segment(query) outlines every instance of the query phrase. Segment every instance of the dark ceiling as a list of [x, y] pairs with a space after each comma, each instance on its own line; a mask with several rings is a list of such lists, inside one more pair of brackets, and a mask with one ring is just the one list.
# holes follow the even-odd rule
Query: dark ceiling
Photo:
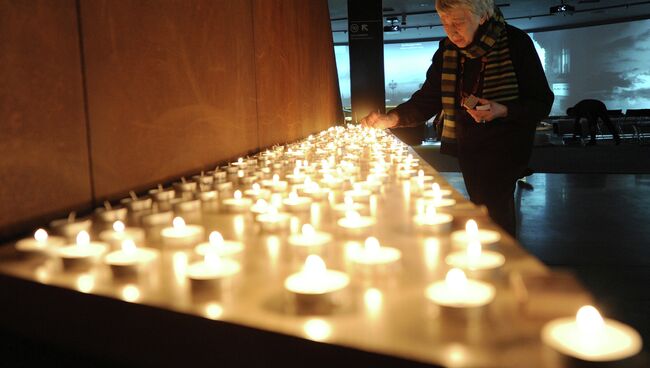
[[[529, 32], [535, 32], [567, 28], [581, 27], [650, 18], [650, 1], [600, 0], [567, 0], [563, 2], [576, 8], [572, 13], [556, 14], [550, 14], [550, 7], [561, 4], [562, 0], [496, 0], [508, 22], [513, 25]], [[406, 22], [402, 26], [402, 31], [397, 33], [384, 33], [384, 42], [391, 43], [431, 40], [444, 37], [444, 33], [434, 7], [434, 0], [383, 0], [384, 20], [390, 16], [397, 17], [401, 22], [404, 15]], [[330, 15], [335, 44], [343, 44], [348, 42], [347, 26], [347, 0], [329, 0]]]

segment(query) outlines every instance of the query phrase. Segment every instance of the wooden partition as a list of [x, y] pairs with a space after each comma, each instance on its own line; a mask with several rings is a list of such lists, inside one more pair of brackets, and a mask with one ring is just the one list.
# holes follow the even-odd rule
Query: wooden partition
[[74, 0], [28, 0], [22, 1], [0, 0], [0, 239], [45, 223], [49, 218], [57, 216], [71, 209], [89, 207], [92, 200], [82, 82], [77, 18]]
[[292, 141], [328, 127], [340, 119], [341, 111], [327, 0], [161, 0], [157, 1], [113, 0], [22, 1], [0, 0], [1, 133], [0, 158], [0, 240], [73, 209], [88, 210], [101, 201], [126, 196], [129, 189], [141, 190], [201, 170], [277, 143]]

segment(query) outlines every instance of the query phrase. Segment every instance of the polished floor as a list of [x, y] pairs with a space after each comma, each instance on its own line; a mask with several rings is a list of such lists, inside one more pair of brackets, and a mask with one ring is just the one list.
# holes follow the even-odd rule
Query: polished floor
[[[650, 351], [650, 225], [650, 175], [612, 174], [554, 174], [536, 173], [526, 179], [532, 190], [519, 185], [515, 193], [518, 213], [518, 241], [530, 252], [550, 267], [566, 269], [574, 273], [594, 296], [598, 307], [608, 316], [632, 325], [643, 335], [645, 351]], [[466, 195], [461, 173], [442, 173], [449, 183]]]

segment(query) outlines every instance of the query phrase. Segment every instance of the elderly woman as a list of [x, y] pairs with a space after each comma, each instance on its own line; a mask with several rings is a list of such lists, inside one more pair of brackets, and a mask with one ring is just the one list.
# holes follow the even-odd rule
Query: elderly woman
[[436, 0], [436, 8], [447, 36], [440, 43], [421, 89], [413, 94], [411, 98], [385, 115], [374, 112], [362, 119], [362, 125], [379, 128], [395, 128], [419, 125], [440, 111], [444, 112], [441, 152], [457, 156], [469, 196], [474, 203], [486, 206], [492, 219], [514, 237], [516, 227], [514, 203], [514, 190], [517, 180], [525, 172], [531, 153], [536, 124], [548, 115], [554, 98], [532, 42], [527, 33], [507, 24], [492, 0]]

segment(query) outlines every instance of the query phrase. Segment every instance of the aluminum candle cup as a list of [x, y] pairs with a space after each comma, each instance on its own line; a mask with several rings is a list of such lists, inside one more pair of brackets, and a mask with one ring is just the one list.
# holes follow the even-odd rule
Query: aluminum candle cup
[[155, 226], [168, 225], [172, 224], [174, 217], [174, 213], [171, 211], [164, 211], [160, 212], [157, 212], [146, 215], [141, 218], [141, 222], [143, 226], [147, 226], [150, 227]]
[[299, 197], [296, 192], [291, 192], [288, 198], [282, 200], [283, 208], [292, 213], [309, 211], [311, 208], [312, 200], [307, 197]]
[[297, 234], [292, 234], [288, 239], [288, 243], [293, 246], [300, 253], [304, 255], [308, 255], [312, 253], [320, 253], [323, 247], [332, 241], [333, 239], [331, 234], [324, 232], [317, 231], [309, 224], [304, 224], [302, 227], [301, 232]]
[[54, 254], [61, 259], [64, 270], [78, 270], [90, 268], [108, 249], [108, 245], [106, 243], [98, 242], [91, 242], [89, 235], [86, 231], [82, 231], [77, 235], [76, 244], [64, 246], [56, 249]]
[[223, 236], [218, 231], [212, 231], [209, 236], [209, 241], [199, 244], [195, 249], [196, 253], [202, 256], [206, 256], [208, 253], [212, 252], [221, 257], [234, 257], [238, 255], [243, 251], [244, 247], [241, 242], [224, 240]]
[[441, 189], [439, 185], [440, 184], [435, 183], [431, 184], [430, 189], [426, 190], [421, 193], [422, 197], [426, 198], [435, 199], [441, 199], [446, 196], [450, 196], [452, 194], [452, 190], [448, 189]]
[[152, 261], [157, 258], [158, 254], [157, 250], [146, 248], [138, 248], [130, 238], [122, 242], [121, 249], [107, 254], [104, 261], [110, 267], [114, 277], [118, 278], [123, 277], [138, 276], [142, 269], [143, 269]]
[[336, 303], [335, 294], [349, 285], [349, 278], [345, 273], [327, 269], [324, 261], [318, 255], [309, 255], [301, 271], [291, 275], [286, 279], [284, 284], [285, 288], [293, 298], [296, 307], [300, 310], [305, 310], [310, 311], [328, 307]]
[[350, 197], [356, 202], [362, 202], [366, 203], [369, 202], [372, 192], [369, 190], [363, 189], [359, 183], [355, 183], [353, 186], [354, 189], [343, 192], [345, 197]]
[[222, 192], [230, 191], [233, 189], [233, 185], [232, 182], [227, 181], [225, 182], [214, 183], [214, 189], [221, 193]]
[[213, 185], [214, 181], [214, 177], [210, 175], [196, 175], [192, 177], [193, 181], [199, 184], [199, 186], [202, 185], [206, 185], [208, 186]]
[[433, 282], [426, 290], [426, 297], [439, 306], [453, 308], [474, 308], [483, 306], [489, 304], [494, 299], [496, 291], [493, 285], [484, 282], [473, 280], [468, 280], [462, 270], [454, 268], [448, 272], [444, 281]]
[[252, 184], [252, 188], [244, 191], [244, 196], [251, 199], [255, 201], [259, 199], [263, 199], [267, 200], [269, 199], [271, 195], [271, 191], [267, 189], [262, 189], [260, 185], [256, 183]]
[[603, 319], [599, 312], [592, 306], [583, 306], [578, 312], [575, 318], [571, 317], [552, 320], [545, 325], [541, 332], [542, 341], [548, 346], [562, 354], [585, 361], [596, 362], [604, 362], [620, 360], [636, 355], [641, 351], [642, 341], [639, 333], [629, 326], [611, 319]]
[[345, 217], [349, 211], [353, 211], [359, 213], [367, 213], [368, 208], [366, 205], [354, 202], [351, 197], [345, 197], [343, 203], [339, 203], [334, 205], [330, 208], [335, 212], [338, 217]]
[[274, 173], [272, 180], [262, 180], [262, 183], [261, 181], [263, 187], [271, 190], [274, 192], [278, 192], [282, 193], [287, 191], [288, 187], [288, 182], [286, 181], [282, 181], [279, 179], [279, 175], [275, 174]]
[[389, 247], [382, 247], [376, 237], [370, 237], [366, 239], [363, 247], [353, 248], [348, 253], [348, 257], [355, 265], [363, 270], [376, 271], [386, 270], [390, 267], [396, 265], [401, 258], [401, 251], [395, 248]]
[[175, 247], [190, 246], [199, 242], [204, 236], [204, 227], [197, 225], [187, 225], [181, 216], [173, 219], [173, 226], [164, 228], [161, 231], [162, 244], [169, 247]]
[[160, 188], [149, 190], [149, 194], [155, 201], [159, 202], [163, 202], [170, 201], [175, 198], [177, 192], [173, 189], [163, 189], [161, 186]]
[[471, 271], [478, 271], [493, 270], [502, 266], [505, 262], [505, 257], [500, 253], [493, 251], [483, 251], [479, 241], [475, 240], [469, 243], [465, 251], [459, 251], [451, 253], [445, 258], [445, 262], [450, 266]]
[[201, 206], [202, 204], [200, 200], [196, 199], [192, 200], [187, 200], [178, 202], [173, 205], [175, 213], [176, 212], [185, 212], [183, 213], [192, 212], [196, 212], [201, 210]]
[[74, 239], [80, 232], [84, 231], [89, 232], [93, 222], [89, 219], [84, 219], [72, 220], [65, 218], [67, 219], [61, 219], [55, 220], [50, 223], [50, 227], [57, 233], [62, 236], [69, 239]]
[[189, 192], [193, 192], [197, 190], [197, 182], [192, 181], [188, 181], [182, 180], [184, 181], [173, 183], [173, 186], [176, 191], [180, 193]]
[[473, 220], [469, 220], [466, 224], [466, 229], [452, 232], [451, 239], [453, 244], [458, 247], [465, 247], [472, 241], [477, 241], [484, 245], [494, 244], [500, 240], [501, 236], [497, 231], [485, 229], [478, 229], [477, 223]]
[[242, 193], [238, 189], [234, 194], [233, 198], [224, 199], [222, 203], [227, 212], [234, 213], [244, 213], [249, 210], [253, 203], [251, 199], [247, 198], [242, 198]]
[[103, 207], [95, 209], [95, 216], [101, 221], [105, 223], [112, 223], [116, 221], [126, 221], [128, 211], [126, 207], [121, 207], [108, 209]]
[[419, 214], [414, 217], [413, 222], [417, 230], [424, 232], [439, 234], [450, 231], [453, 219], [453, 216], [445, 213], [438, 213], [433, 205], [427, 206], [424, 214]]
[[256, 220], [260, 225], [262, 230], [268, 232], [274, 232], [284, 230], [288, 228], [290, 223], [290, 216], [286, 213], [279, 213], [275, 207], [271, 206], [268, 212], [256, 216]]
[[187, 276], [190, 280], [192, 289], [194, 291], [208, 290], [221, 292], [225, 287], [224, 283], [228, 281], [239, 272], [241, 268], [238, 262], [228, 259], [223, 259], [213, 252], [207, 252], [203, 261], [197, 262], [190, 265], [187, 270]]
[[216, 201], [219, 199], [219, 192], [215, 190], [210, 190], [208, 191], [196, 192], [195, 194], [195, 198], [199, 199], [202, 203]]
[[64, 245], [65, 243], [65, 238], [56, 236], [49, 236], [45, 230], [38, 228], [35, 232], [33, 237], [19, 240], [15, 245], [15, 249], [21, 254], [29, 256], [38, 256], [47, 255], [55, 249]]
[[214, 183], [221, 183], [227, 180], [227, 172], [223, 171], [218, 171], [216, 170], [212, 172], [212, 174], [214, 178]]
[[99, 235], [99, 239], [104, 242], [109, 244], [114, 247], [119, 247], [124, 240], [131, 239], [136, 243], [140, 243], [144, 242], [145, 237], [145, 233], [143, 229], [134, 227], [125, 227], [124, 223], [120, 221], [114, 221], [112, 230], [106, 230], [102, 231]]
[[349, 236], [364, 236], [373, 228], [376, 223], [375, 219], [371, 217], [363, 216], [359, 215], [359, 213], [354, 211], [349, 211], [343, 218], [337, 220], [337, 224], [340, 230], [345, 234]]

